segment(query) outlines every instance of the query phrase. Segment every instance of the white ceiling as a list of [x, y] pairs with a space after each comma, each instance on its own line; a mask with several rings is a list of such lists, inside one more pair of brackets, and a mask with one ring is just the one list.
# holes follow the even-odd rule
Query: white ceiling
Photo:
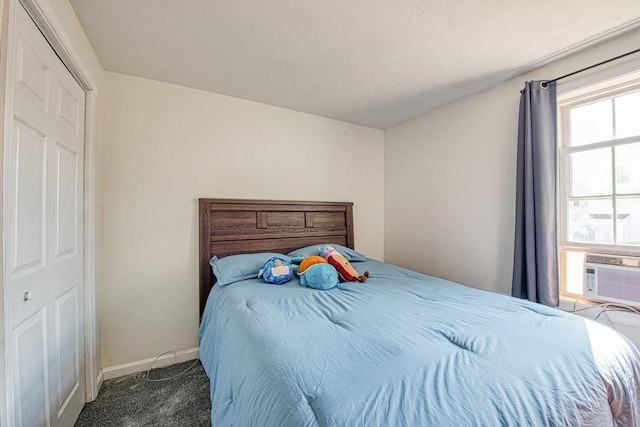
[[163, 81], [382, 129], [398, 124], [448, 102], [491, 86], [601, 38], [635, 27], [640, 23], [640, 1], [540, 1], [491, 1], [285, 0], [71, 0], [72, 5], [102, 65], [105, 70]]

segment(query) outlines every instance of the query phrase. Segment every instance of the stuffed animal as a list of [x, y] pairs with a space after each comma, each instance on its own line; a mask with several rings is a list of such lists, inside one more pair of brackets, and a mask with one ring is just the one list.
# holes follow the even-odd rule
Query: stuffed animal
[[334, 267], [343, 281], [357, 281], [361, 283], [366, 281], [369, 276], [369, 272], [365, 271], [361, 276], [354, 267], [350, 264], [348, 260], [338, 252], [331, 246], [323, 246], [318, 249], [320, 249], [320, 255], [326, 259], [328, 263]]
[[310, 266], [301, 273], [299, 273], [301, 286], [307, 286], [315, 289], [326, 290], [331, 289], [337, 286], [339, 282], [339, 278], [337, 270], [331, 265], [325, 262], [323, 263], [317, 263]]
[[263, 277], [263, 279], [266, 283], [277, 284], [284, 284], [292, 279], [294, 270], [289, 261], [279, 257], [273, 257], [267, 260], [258, 274], [258, 278]]
[[323, 290], [331, 289], [337, 285], [339, 280], [337, 271], [333, 266], [329, 265], [326, 259], [320, 256], [309, 256], [303, 259], [295, 258], [291, 262], [300, 262], [296, 272], [300, 278], [300, 285]]
[[[302, 274], [311, 266], [319, 263], [328, 264], [327, 260], [323, 257], [315, 255], [317, 256], [309, 256], [300, 260], [299, 265], [297, 271], [298, 275]], [[296, 263], [297, 259], [292, 259], [292, 263]]]

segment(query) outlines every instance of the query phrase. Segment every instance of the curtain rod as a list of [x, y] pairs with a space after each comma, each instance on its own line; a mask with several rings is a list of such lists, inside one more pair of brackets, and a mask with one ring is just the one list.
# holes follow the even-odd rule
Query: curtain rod
[[589, 66], [581, 69], [561, 76], [554, 79], [545, 81], [543, 87], [545, 87], [549, 83], [555, 82], [557, 81], [594, 68], [608, 63], [636, 53], [640, 52], [640, 48], [635, 50], [631, 51], [595, 64]]

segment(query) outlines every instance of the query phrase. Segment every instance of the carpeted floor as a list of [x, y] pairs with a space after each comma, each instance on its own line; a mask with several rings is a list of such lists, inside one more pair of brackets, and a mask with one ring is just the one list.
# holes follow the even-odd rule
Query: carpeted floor
[[[149, 382], [146, 378], [146, 372], [134, 374], [105, 381], [96, 400], [85, 405], [75, 426], [80, 427], [98, 426], [103, 427], [137, 427], [141, 426], [168, 427], [183, 426], [187, 427], [211, 426], [209, 388], [209, 380], [199, 362], [189, 372], [177, 378], [160, 382]], [[151, 379], [170, 377], [188, 368], [195, 361], [189, 361], [164, 368], [154, 369], [150, 375]]]

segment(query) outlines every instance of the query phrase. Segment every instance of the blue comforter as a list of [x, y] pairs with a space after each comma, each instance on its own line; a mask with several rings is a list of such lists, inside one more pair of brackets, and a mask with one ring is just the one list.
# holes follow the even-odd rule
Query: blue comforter
[[475, 289], [372, 260], [353, 264], [360, 271], [368, 270], [372, 275], [366, 283], [345, 283], [327, 292], [300, 287], [297, 280], [276, 287], [255, 278], [212, 289], [200, 327], [200, 358], [211, 381], [212, 423], [215, 427], [232, 426], [550, 426], [640, 426], [640, 356], [637, 349], [616, 332], [600, 324], [533, 303]]

